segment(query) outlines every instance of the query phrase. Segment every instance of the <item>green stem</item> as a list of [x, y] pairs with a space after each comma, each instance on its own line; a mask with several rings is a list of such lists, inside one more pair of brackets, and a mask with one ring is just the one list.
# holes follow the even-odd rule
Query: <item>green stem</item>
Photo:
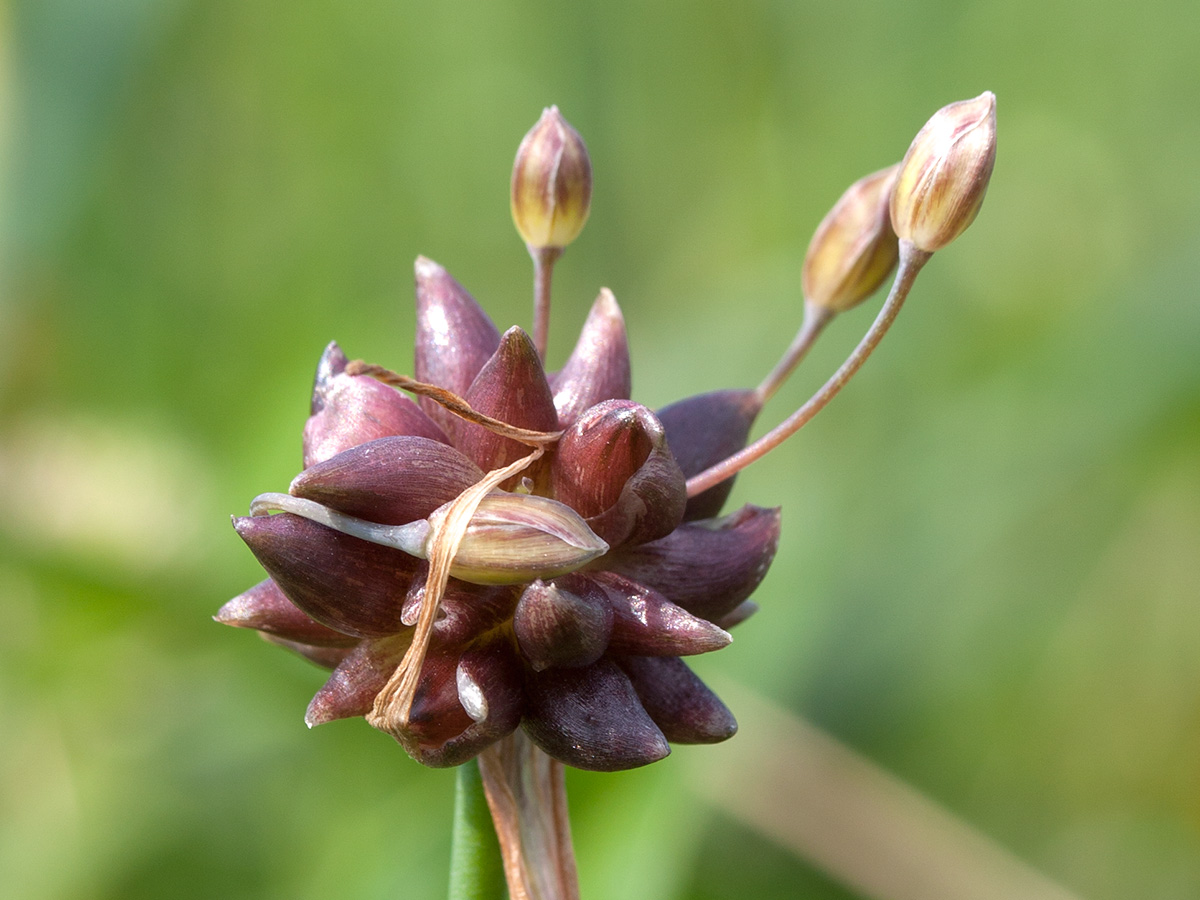
[[477, 762], [473, 760], [458, 767], [457, 775], [450, 872], [449, 900], [505, 900], [507, 893], [503, 866], [498, 842], [485, 796]]

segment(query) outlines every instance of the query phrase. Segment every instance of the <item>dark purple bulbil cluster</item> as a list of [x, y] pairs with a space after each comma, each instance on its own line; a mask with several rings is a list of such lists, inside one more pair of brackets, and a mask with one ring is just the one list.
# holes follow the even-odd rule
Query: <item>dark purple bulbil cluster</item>
[[[759, 405], [753, 392], [729, 391], [692, 397], [655, 413], [630, 400], [630, 366], [623, 319], [612, 295], [602, 291], [565, 366], [547, 378], [531, 340], [517, 327], [502, 335], [468, 293], [438, 265], [420, 258], [416, 266], [417, 316], [415, 378], [461, 395], [478, 413], [533, 431], [563, 431], [543, 456], [502, 487], [553, 498], [576, 511], [610, 550], [570, 574], [522, 584], [476, 584], [451, 578], [444, 593], [408, 717], [390, 731], [414, 758], [430, 766], [458, 765], [520, 727], [548, 755], [578, 768], [613, 771], [643, 765], [668, 755], [669, 744], [723, 741], [737, 730], [728, 709], [679, 658], [725, 647], [728, 628], [754, 611], [748, 599], [771, 565], [779, 533], [779, 511], [749, 506], [717, 519], [732, 482], [727, 481], [689, 500], [684, 481], [743, 446]], [[430, 564], [394, 548], [372, 543], [290, 513], [236, 518], [235, 527], [271, 577], [223, 606], [217, 621], [250, 628], [334, 671], [307, 708], [308, 725], [368, 714], [411, 644]], [[494, 470], [528, 455], [529, 447], [455, 415], [426, 396], [415, 402], [369, 376], [348, 374], [342, 350], [331, 343], [320, 360], [304, 439], [304, 468], [289, 493], [367, 522], [398, 526], [427, 517]]]

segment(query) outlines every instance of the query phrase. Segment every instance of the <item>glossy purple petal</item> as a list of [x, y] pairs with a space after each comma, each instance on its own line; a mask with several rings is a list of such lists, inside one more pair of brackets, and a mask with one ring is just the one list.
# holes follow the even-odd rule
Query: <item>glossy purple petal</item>
[[[540, 431], [556, 431], [557, 415], [541, 363], [531, 340], [522, 329], [515, 327], [505, 333], [496, 352], [486, 363], [464, 395], [469, 404], [477, 411], [514, 426]], [[455, 445], [486, 471], [501, 467], [529, 454], [530, 448], [513, 440], [501, 437], [485, 427], [462, 421], [455, 432]]]
[[377, 439], [352, 448], [306, 469], [293, 480], [288, 492], [296, 496], [311, 500], [353, 516], [384, 524], [398, 525], [424, 518], [482, 478], [483, 472], [463, 454], [449, 445], [422, 437], [399, 436]]
[[613, 572], [596, 572], [588, 576], [606, 593], [615, 615], [608, 649], [615, 653], [654, 656], [692, 655], [720, 649], [730, 644], [731, 636], [711, 622], [693, 615], [652, 589]]
[[270, 516], [234, 518], [234, 527], [289, 600], [315, 620], [339, 632], [360, 637], [379, 637], [402, 631], [401, 605], [419, 561], [396, 550], [354, 538], [289, 513]]
[[[415, 273], [417, 325], [415, 348], [415, 378], [440, 386], [460, 395], [464, 394], [484, 365], [497, 349], [500, 337], [495, 325], [466, 290], [438, 264], [424, 257], [418, 257], [414, 265]], [[450, 435], [454, 435], [459, 420], [429, 398], [421, 398], [420, 407]]]
[[748, 505], [732, 515], [716, 519], [685, 523], [664, 539], [611, 553], [605, 557], [605, 568], [624, 575], [641, 584], [653, 588], [686, 610], [710, 621], [718, 621], [747, 599], [765, 576], [777, 548], [780, 520], [779, 509], [765, 509]]
[[356, 643], [357, 639], [329, 628], [313, 620], [292, 603], [272, 580], [267, 579], [224, 604], [213, 619], [219, 623], [236, 627], [253, 629], [294, 642], [321, 647], [349, 647]]
[[[752, 424], [761, 409], [761, 403], [752, 390], [725, 390], [695, 396], [681, 400], [658, 411], [671, 450], [685, 476], [690, 478], [745, 447]], [[734, 485], [732, 477], [689, 500], [684, 518], [689, 521], [717, 516]]]
[[681, 521], [687, 500], [684, 477], [666, 444], [664, 432], [656, 417], [645, 407], [627, 400], [610, 400], [588, 409], [562, 436], [552, 467], [555, 496], [584, 516], [593, 531], [614, 547], [653, 540], [670, 533]]
[[566, 576], [550, 582], [535, 581], [525, 589], [514, 613], [513, 628], [522, 654], [536, 672], [554, 666], [576, 667], [593, 664], [604, 654], [613, 627], [614, 611], [606, 596], [591, 579], [579, 576]]
[[312, 397], [312, 414], [305, 425], [303, 435], [304, 463], [306, 467], [330, 458], [350, 448], [379, 438], [397, 435], [414, 435], [444, 443], [448, 440], [444, 432], [410, 400], [394, 389], [366, 376], [349, 376], [344, 374], [345, 358], [336, 343], [331, 343], [319, 363]]
[[411, 642], [411, 634], [402, 634], [386, 638], [362, 641], [337, 667], [325, 684], [311, 700], [305, 716], [305, 722], [310, 728], [333, 720], [365, 715], [372, 709], [375, 697], [388, 681], [401, 661]]
[[322, 668], [333, 669], [348, 655], [352, 652], [353, 648], [349, 647], [335, 647], [314, 645], [290, 640], [264, 632], [259, 632], [259, 637], [268, 642], [297, 654]]
[[628, 399], [631, 391], [630, 359], [624, 320], [613, 294], [604, 287], [594, 303], [575, 347], [563, 368], [550, 379], [560, 429], [568, 428], [583, 412], [596, 404], [609, 399]]
[[546, 753], [571, 766], [594, 771], [614, 771], [646, 765], [669, 755], [670, 747], [662, 733], [644, 710], [627, 676], [606, 656], [591, 666], [580, 668], [554, 668], [528, 675], [526, 682], [527, 711], [522, 725], [530, 738]]
[[629, 678], [646, 711], [671, 743], [699, 744], [720, 742], [733, 736], [737, 730], [736, 720], [726, 706], [682, 660], [676, 657], [624, 657], [617, 661]]

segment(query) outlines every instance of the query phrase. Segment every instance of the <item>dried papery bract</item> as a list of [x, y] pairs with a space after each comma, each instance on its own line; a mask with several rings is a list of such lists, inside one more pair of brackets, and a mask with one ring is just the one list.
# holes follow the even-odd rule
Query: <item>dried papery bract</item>
[[978, 97], [948, 105], [934, 114], [916, 136], [902, 162], [892, 194], [891, 219], [894, 230], [900, 239], [927, 253], [935, 252], [953, 241], [973, 222], [982, 204], [994, 166], [996, 150], [996, 102], [994, 94], [987, 90]]

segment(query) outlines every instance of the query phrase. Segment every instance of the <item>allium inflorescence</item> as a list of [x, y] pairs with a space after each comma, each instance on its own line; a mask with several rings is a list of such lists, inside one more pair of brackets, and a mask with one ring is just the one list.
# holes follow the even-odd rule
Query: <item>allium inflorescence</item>
[[[588, 218], [592, 170], [581, 137], [551, 108], [522, 144], [513, 170], [513, 216], [536, 264], [534, 338], [515, 326], [502, 334], [467, 291], [439, 265], [421, 257], [416, 262], [417, 331], [413, 378], [349, 360], [335, 343], [320, 358], [303, 439], [303, 467], [286, 494], [263, 494], [234, 526], [271, 577], [223, 606], [216, 620], [251, 629], [333, 671], [307, 708], [309, 726], [358, 715], [395, 737], [415, 759], [432, 766], [459, 765], [519, 729], [553, 759], [581, 768], [616, 771], [667, 756], [670, 743], [715, 743], [736, 732], [734, 717], [681, 658], [726, 647], [729, 629], [756, 610], [749, 598], [768, 571], [779, 540], [780, 510], [746, 506], [721, 518], [734, 473], [798, 429], [840, 389], [883, 336], [923, 263], [969, 224], [980, 206], [994, 156], [994, 98], [988, 94], [938, 112], [901, 164], [855, 183], [818, 229], [804, 267], [805, 321], [792, 347], [759, 388], [702, 394], [654, 411], [631, 400], [630, 360], [623, 317], [611, 292], [602, 289], [564, 366], [544, 371], [551, 266]], [[874, 293], [900, 259], [900, 270], [883, 311], [850, 359], [808, 403], [755, 445], [744, 448], [757, 415], [830, 319]]]
[[[479, 412], [535, 432], [563, 432], [547, 453], [491, 497], [503, 501], [508, 520], [475, 518], [468, 539], [500, 558], [466, 573], [452, 570], [406, 724], [375, 717], [417, 759], [429, 765], [457, 765], [521, 725], [545, 752], [575, 767], [612, 770], [649, 763], [669, 753], [668, 741], [703, 742], [727, 739], [737, 727], [730, 713], [678, 657], [718, 649], [730, 641], [723, 628], [766, 574], [779, 534], [779, 511], [747, 507], [724, 520], [686, 514], [685, 477], [718, 460], [696, 451], [698, 422], [721, 416], [722, 397], [694, 400], [700, 417], [663, 413], [670, 429], [650, 409], [629, 400], [629, 358], [622, 315], [608, 291], [599, 296], [564, 369], [547, 377], [528, 336], [516, 327], [501, 335], [469, 294], [441, 266], [421, 258], [416, 265], [418, 326], [415, 379], [446, 386]], [[335, 671], [308, 707], [308, 724], [373, 713], [378, 696], [410, 647], [429, 565], [418, 557], [286, 512], [235, 519], [236, 529], [272, 577], [224, 606], [219, 621], [255, 628]], [[431, 399], [414, 402], [365, 374], [348, 374], [346, 356], [332, 343], [319, 362], [310, 418], [304, 429], [304, 470], [291, 482], [290, 495], [362, 521], [392, 526], [424, 522], [491, 471], [523, 458], [527, 447], [452, 415]], [[575, 518], [554, 520], [567, 539], [549, 534], [538, 498], [550, 498]], [[685, 447], [691, 465], [681, 470], [673, 446]], [[523, 506], [532, 521], [517, 538]]]

